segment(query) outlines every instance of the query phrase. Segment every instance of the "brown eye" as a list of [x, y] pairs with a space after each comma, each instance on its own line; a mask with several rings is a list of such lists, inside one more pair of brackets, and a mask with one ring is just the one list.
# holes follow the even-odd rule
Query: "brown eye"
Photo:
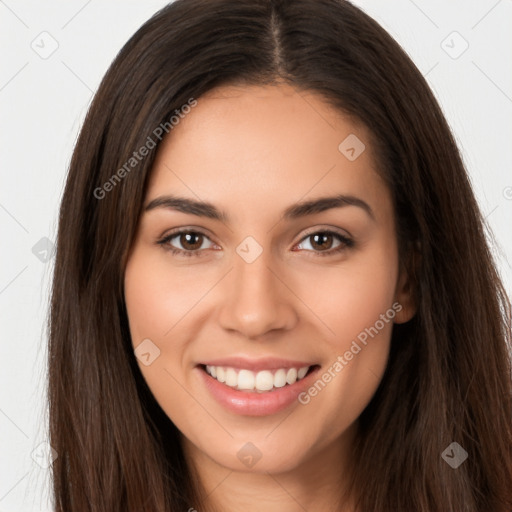
[[190, 256], [198, 256], [203, 254], [203, 250], [212, 248], [215, 244], [205, 235], [199, 232], [188, 230], [184, 230], [173, 233], [158, 241], [157, 243], [173, 253], [177, 255]]
[[305, 249], [309, 252], [315, 253], [318, 255], [333, 255], [336, 253], [348, 248], [353, 247], [354, 241], [339, 233], [332, 231], [318, 231], [305, 236], [297, 246], [300, 249]]
[[327, 250], [331, 248], [333, 244], [333, 235], [329, 233], [317, 233], [319, 234], [310, 235], [311, 245], [314, 249], [319, 250]]
[[188, 233], [183, 233], [179, 235], [179, 241], [182, 247], [186, 250], [195, 250], [199, 249], [202, 245], [204, 237], [201, 233], [187, 232]]

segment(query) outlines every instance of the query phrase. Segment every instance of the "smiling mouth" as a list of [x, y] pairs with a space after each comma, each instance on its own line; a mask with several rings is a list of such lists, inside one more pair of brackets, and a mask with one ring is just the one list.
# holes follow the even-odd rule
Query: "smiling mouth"
[[201, 369], [214, 379], [236, 390], [251, 393], [266, 393], [273, 392], [291, 385], [303, 379], [318, 368], [320, 366], [315, 364], [310, 366], [305, 366], [298, 368], [281, 368], [273, 370], [263, 370], [256, 372], [250, 370], [235, 368], [227, 366], [200, 365]]

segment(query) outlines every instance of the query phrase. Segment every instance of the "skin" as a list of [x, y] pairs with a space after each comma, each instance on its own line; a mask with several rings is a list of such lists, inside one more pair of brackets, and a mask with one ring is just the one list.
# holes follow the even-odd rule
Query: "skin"
[[[125, 294], [133, 347], [149, 338], [161, 353], [148, 367], [139, 362], [140, 369], [159, 404], [181, 432], [186, 455], [209, 495], [205, 503], [190, 505], [203, 510], [334, 511], [351, 461], [350, 449], [357, 431], [357, 419], [375, 393], [386, 367], [393, 322], [406, 322], [415, 314], [407, 278], [399, 266], [394, 214], [390, 193], [378, 173], [367, 129], [328, 105], [321, 96], [282, 84], [270, 86], [221, 87], [198, 99], [198, 105], [182, 119], [158, 149], [144, 204], [169, 193], [210, 202], [230, 216], [229, 223], [161, 207], [144, 212], [128, 260], [125, 275]], [[196, 367], [200, 361], [239, 354], [254, 358], [269, 356], [318, 362], [321, 374], [346, 352], [357, 335], [376, 322], [397, 301], [403, 308], [307, 405], [297, 403], [273, 415], [259, 417], [234, 414], [218, 404], [205, 387]], [[373, 218], [362, 207], [347, 205], [291, 220], [281, 218], [285, 209], [294, 203], [336, 194], [353, 195], [369, 204]], [[188, 228], [206, 234], [196, 245], [199, 256], [174, 255], [157, 242], [176, 228]], [[323, 255], [341, 244], [336, 237], [328, 238], [325, 246], [318, 247], [311, 236], [328, 228], [349, 237], [355, 243], [339, 252]], [[253, 237], [263, 249], [260, 257], [248, 264], [235, 250], [247, 236]], [[352, 162], [337, 147], [351, 133], [364, 142], [366, 149]], [[251, 469], [243, 465], [236, 454], [248, 441], [254, 444], [263, 456]], [[177, 236], [166, 245], [191, 251], [184, 238]], [[341, 507], [348, 512], [354, 510], [348, 500]]]

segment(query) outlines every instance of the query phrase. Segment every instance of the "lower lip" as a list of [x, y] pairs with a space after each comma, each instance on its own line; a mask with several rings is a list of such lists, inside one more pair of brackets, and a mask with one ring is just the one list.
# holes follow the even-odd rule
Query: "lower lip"
[[202, 366], [195, 367], [199, 372], [208, 390], [221, 405], [230, 411], [238, 414], [250, 416], [261, 416], [272, 415], [285, 409], [295, 402], [298, 403], [297, 396], [311, 385], [310, 383], [320, 367], [316, 367], [302, 379], [290, 385], [286, 385], [273, 391], [261, 393], [240, 391], [218, 381], [209, 375]]

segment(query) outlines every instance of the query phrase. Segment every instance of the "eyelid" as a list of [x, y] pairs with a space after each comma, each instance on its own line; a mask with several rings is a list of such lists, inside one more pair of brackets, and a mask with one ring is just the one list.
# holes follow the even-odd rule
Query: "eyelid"
[[191, 251], [177, 248], [170, 245], [170, 240], [174, 238], [178, 237], [183, 234], [192, 233], [199, 234], [211, 242], [212, 246], [213, 245], [219, 246], [219, 244], [208, 234], [201, 228], [193, 226], [188, 226], [181, 228], [176, 228], [166, 233], [157, 239], [157, 244], [164, 246], [169, 243], [169, 247], [165, 248], [176, 253], [180, 253], [190, 255], [198, 255], [206, 249], [204, 249]]
[[351, 239], [355, 238], [352, 235], [349, 231], [340, 229], [340, 228], [329, 226], [315, 226], [311, 228], [307, 228], [305, 233], [299, 241], [300, 242], [309, 236], [313, 234], [319, 233], [323, 233], [327, 232], [336, 234], [344, 238]]
[[212, 235], [208, 231], [203, 228], [194, 226], [191, 226], [186, 226], [169, 230], [159, 237], [159, 240], [167, 239], [177, 235], [190, 232], [200, 234], [206, 237], [211, 241], [217, 245], [221, 245], [214, 241]]
[[311, 254], [307, 257], [333, 257], [340, 254], [344, 251], [353, 248], [355, 244], [354, 240], [352, 237], [340, 232], [339, 230], [332, 228], [318, 228], [318, 227], [307, 233], [293, 246], [294, 248], [302, 244], [313, 235], [318, 234], [326, 234], [338, 239], [339, 245], [333, 248], [323, 251], [307, 250], [301, 249], [298, 251], [304, 251]]
[[[306, 229], [306, 231], [299, 240], [299, 242], [309, 235], [314, 234], [320, 232], [333, 232], [347, 238], [353, 238], [352, 234], [348, 230], [335, 227], [331, 226], [323, 225], [325, 226], [315, 226]], [[211, 240], [214, 241], [208, 231], [201, 227], [192, 225], [182, 227], [173, 229], [167, 232], [160, 237], [160, 239], [169, 237], [173, 235], [182, 233], [183, 232], [196, 232], [202, 234], [207, 237]], [[215, 244], [220, 245], [216, 241]]]
[[[346, 230], [343, 234], [339, 228], [315, 226], [306, 230], [298, 242], [293, 245], [293, 248], [303, 243], [308, 238], [315, 234], [328, 234], [337, 237], [340, 242], [340, 246], [324, 251], [318, 251], [306, 250], [306, 252], [314, 254], [318, 256], [326, 256], [333, 255], [346, 248], [351, 248], [354, 244], [353, 237]], [[206, 249], [188, 250], [180, 249], [173, 246], [164, 247], [170, 240], [182, 234], [191, 233], [199, 234], [205, 237], [214, 245], [221, 246], [210, 237], [201, 227], [190, 226], [179, 228], [175, 228], [158, 239], [157, 243], [166, 249], [177, 255], [196, 256], [201, 256]]]

